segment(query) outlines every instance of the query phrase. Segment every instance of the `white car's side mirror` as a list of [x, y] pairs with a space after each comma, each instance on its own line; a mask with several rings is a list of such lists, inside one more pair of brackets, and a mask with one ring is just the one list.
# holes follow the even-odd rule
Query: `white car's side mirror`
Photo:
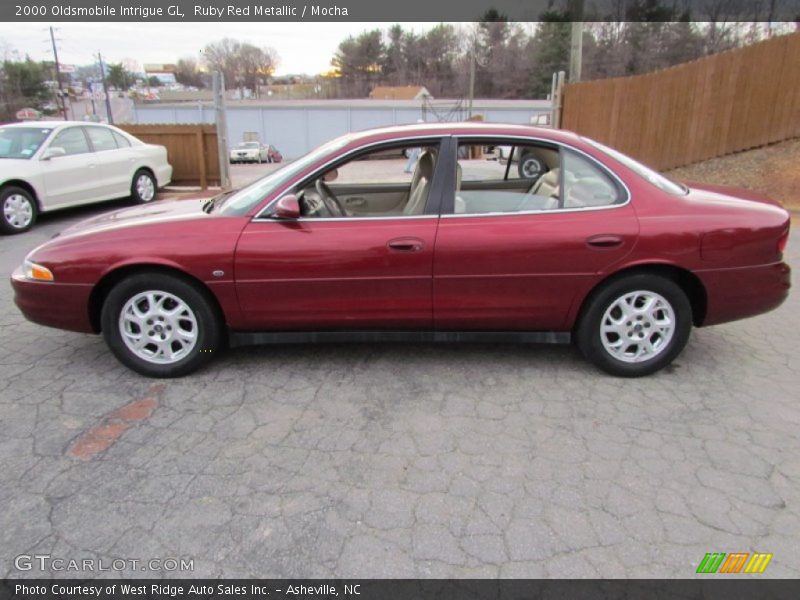
[[63, 147], [52, 146], [46, 149], [41, 158], [41, 160], [49, 160], [52, 158], [66, 155], [66, 151]]

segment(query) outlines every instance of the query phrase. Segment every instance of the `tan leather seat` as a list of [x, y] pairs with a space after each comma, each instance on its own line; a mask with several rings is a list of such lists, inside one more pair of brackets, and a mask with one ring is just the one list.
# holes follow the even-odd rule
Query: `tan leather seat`
[[559, 168], [553, 168], [541, 176], [537, 180], [529, 190], [528, 193], [537, 195], [550, 197], [558, 193], [559, 181]]
[[416, 215], [423, 214], [432, 179], [435, 166], [435, 156], [433, 152], [429, 151], [424, 151], [418, 158], [412, 178], [409, 194], [409, 198], [403, 211], [404, 215]]

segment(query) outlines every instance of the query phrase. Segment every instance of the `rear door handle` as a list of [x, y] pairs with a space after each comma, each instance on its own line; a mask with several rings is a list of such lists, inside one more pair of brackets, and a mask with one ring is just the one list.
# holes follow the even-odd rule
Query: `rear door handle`
[[424, 243], [421, 239], [415, 238], [396, 238], [388, 242], [387, 246], [390, 250], [398, 252], [418, 252], [424, 249]]
[[590, 237], [586, 241], [587, 245], [593, 248], [600, 249], [614, 248], [622, 245], [624, 241], [622, 237], [618, 235], [608, 234], [601, 234]]

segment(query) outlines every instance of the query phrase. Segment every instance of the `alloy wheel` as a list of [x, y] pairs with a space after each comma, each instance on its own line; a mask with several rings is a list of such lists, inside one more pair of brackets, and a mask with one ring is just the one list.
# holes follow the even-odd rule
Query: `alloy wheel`
[[123, 341], [130, 351], [138, 357], [149, 362], [160, 364], [171, 364], [179, 361], [191, 353], [198, 340], [198, 320], [189, 305], [174, 294], [157, 290], [148, 290], [135, 295], [128, 300], [123, 307], [119, 319], [119, 330]]
[[624, 294], [613, 301], [605, 312], [600, 323], [600, 335], [604, 349], [614, 358], [627, 363], [639, 363], [648, 361], [659, 355], [668, 347], [676, 328], [675, 310], [665, 298], [656, 292], [640, 290]]

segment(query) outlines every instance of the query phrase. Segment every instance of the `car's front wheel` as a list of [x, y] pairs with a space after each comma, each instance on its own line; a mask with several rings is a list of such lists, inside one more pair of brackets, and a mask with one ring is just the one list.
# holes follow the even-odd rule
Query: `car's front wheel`
[[140, 374], [152, 377], [177, 377], [191, 373], [208, 361], [220, 347], [222, 326], [212, 303], [202, 290], [181, 278], [159, 273], [142, 273], [125, 278], [113, 288], [105, 299], [101, 314], [103, 335], [109, 348], [122, 363]]
[[613, 375], [628, 377], [636, 377], [654, 373], [669, 364], [682, 351], [688, 340], [692, 324], [692, 312], [691, 305], [685, 293], [675, 282], [663, 277], [647, 274], [637, 274], [614, 281], [606, 285], [591, 297], [582, 315], [576, 331], [576, 343], [583, 354], [598, 367]]
[[133, 201], [139, 204], [149, 203], [155, 199], [157, 191], [157, 184], [154, 176], [148, 171], [144, 169], [140, 169], [134, 175], [131, 187], [131, 197]]
[[2, 206], [2, 219], [0, 219], [0, 232], [7, 234], [21, 233], [30, 229], [36, 220], [37, 212], [36, 202], [31, 194], [25, 189], [15, 186], [7, 186], [0, 191], [0, 206]]

